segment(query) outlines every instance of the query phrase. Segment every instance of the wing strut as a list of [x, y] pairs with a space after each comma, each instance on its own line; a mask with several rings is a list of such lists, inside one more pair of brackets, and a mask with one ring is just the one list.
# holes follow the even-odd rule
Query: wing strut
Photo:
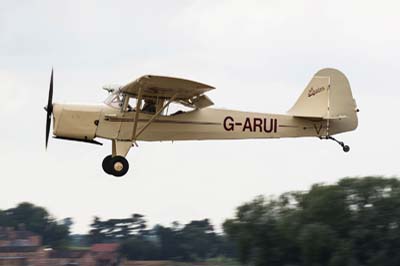
[[[136, 135], [133, 141], [137, 141], [136, 140], [150, 124], [164, 111], [166, 107], [170, 105], [170, 103], [174, 101], [178, 95], [178, 93], [177, 93], [173, 95], [163, 107], [159, 109], [157, 113], [152, 116], [148, 122], [144, 125]], [[137, 123], [135, 118], [135, 129], [136, 127], [136, 123]], [[135, 132], [137, 130], [134, 130], [134, 134]]]

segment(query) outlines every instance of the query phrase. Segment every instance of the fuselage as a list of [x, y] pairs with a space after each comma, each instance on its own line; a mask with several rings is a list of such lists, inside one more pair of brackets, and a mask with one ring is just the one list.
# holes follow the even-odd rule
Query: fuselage
[[[331, 135], [355, 129], [358, 124], [345, 118], [333, 120], [297, 118], [291, 115], [281, 114], [259, 113], [210, 108], [205, 108], [169, 115], [160, 115], [135, 139], [139, 141], [165, 141], [198, 140], [245, 139], [268, 138], [308, 137], [318, 137]], [[133, 133], [136, 111], [122, 112], [116, 108], [111, 107], [105, 104], [93, 105], [69, 104], [54, 104], [54, 121], [53, 134], [57, 137], [84, 140], [92, 140], [97, 137], [107, 139], [113, 139], [126, 141], [134, 139]], [[137, 132], [147, 124], [154, 114], [141, 112], [138, 119]]]

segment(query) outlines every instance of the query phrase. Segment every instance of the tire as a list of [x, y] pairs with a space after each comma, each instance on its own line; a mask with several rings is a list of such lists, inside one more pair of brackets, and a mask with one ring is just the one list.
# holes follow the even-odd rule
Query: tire
[[109, 155], [104, 158], [102, 163], [102, 167], [105, 173], [110, 174], [112, 174], [111, 168], [113, 167], [111, 165], [112, 155]]
[[349, 152], [350, 151], [350, 147], [348, 145], [344, 145], [343, 148], [344, 153], [345, 152]]
[[129, 164], [127, 160], [123, 157], [121, 156], [114, 156], [110, 161], [110, 170], [111, 174], [117, 177], [120, 177], [124, 175], [128, 172], [129, 168]]

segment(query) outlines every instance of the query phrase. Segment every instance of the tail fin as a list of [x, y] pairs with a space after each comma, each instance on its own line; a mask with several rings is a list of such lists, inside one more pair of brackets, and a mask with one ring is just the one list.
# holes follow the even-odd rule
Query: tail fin
[[336, 69], [327, 68], [319, 71], [315, 74], [295, 104], [288, 112], [291, 116], [302, 118], [315, 118], [335, 121], [332, 125], [330, 132], [333, 134], [352, 130], [356, 129], [358, 124], [357, 113], [357, 107], [351, 91], [350, 85], [345, 75]]

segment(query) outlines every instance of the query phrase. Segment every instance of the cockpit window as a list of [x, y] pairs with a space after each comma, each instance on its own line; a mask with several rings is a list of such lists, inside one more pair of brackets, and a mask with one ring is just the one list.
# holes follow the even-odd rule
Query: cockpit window
[[[161, 99], [144, 99], [140, 105], [141, 112], [149, 114], [155, 114], [165, 105], [167, 100]], [[188, 112], [195, 110], [194, 109], [181, 104], [182, 103], [173, 102], [159, 115], [164, 116], [173, 116], [181, 114]], [[111, 92], [104, 102], [104, 103], [113, 108], [118, 109], [122, 107], [124, 102], [124, 98], [122, 94], [118, 91], [111, 91]], [[137, 105], [136, 98], [129, 97], [129, 101], [126, 108], [127, 109], [123, 111], [130, 112], [135, 111]]]
[[117, 109], [121, 108], [121, 107], [123, 103], [123, 98], [121, 94], [117, 93], [112, 93], [106, 98], [105, 103], [106, 104], [114, 108], [118, 108]]
[[193, 111], [195, 109], [182, 105], [183, 104], [172, 102], [168, 107], [164, 115], [167, 116], [174, 116], [185, 113]]
[[[142, 110], [142, 112], [150, 113], [151, 114], [155, 114], [157, 110], [156, 102], [152, 100], [145, 100]], [[162, 102], [160, 107], [161, 108], [162, 106]]]

